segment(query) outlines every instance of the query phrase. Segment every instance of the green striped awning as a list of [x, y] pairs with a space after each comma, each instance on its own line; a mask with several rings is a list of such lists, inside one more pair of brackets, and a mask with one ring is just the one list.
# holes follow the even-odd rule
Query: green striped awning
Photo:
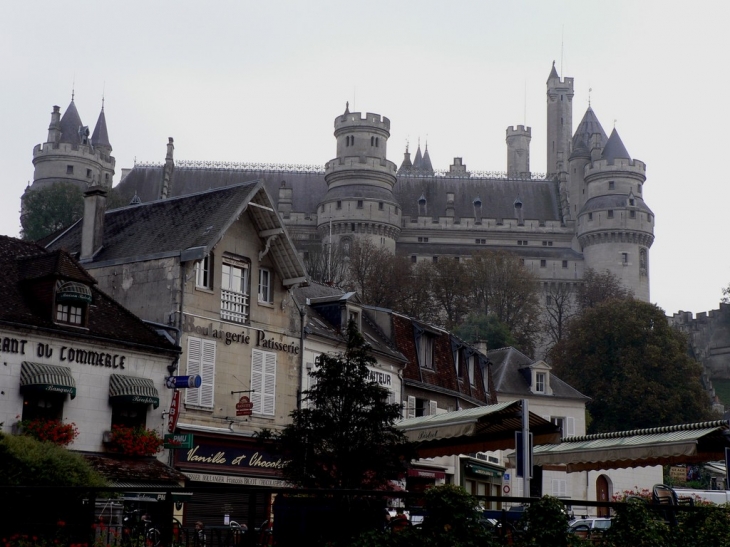
[[22, 362], [21, 367], [20, 385], [21, 391], [32, 390], [70, 394], [72, 399], [76, 397], [76, 384], [69, 367], [28, 362]]
[[152, 404], [154, 408], [159, 408], [159, 394], [151, 379], [139, 377], [116, 374], [110, 374], [109, 397], [116, 402], [117, 401], [142, 404]]

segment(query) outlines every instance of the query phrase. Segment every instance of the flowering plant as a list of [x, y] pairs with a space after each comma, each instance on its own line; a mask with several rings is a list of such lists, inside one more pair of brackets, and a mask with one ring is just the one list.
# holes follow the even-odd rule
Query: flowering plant
[[163, 439], [158, 435], [156, 431], [140, 427], [135, 428], [121, 425], [113, 425], [110, 440], [108, 444], [111, 451], [129, 455], [144, 456], [153, 455], [160, 451], [163, 445]]
[[57, 420], [33, 419], [35, 420], [23, 420], [16, 423], [17, 428], [23, 435], [27, 435], [40, 441], [50, 442], [60, 446], [66, 446], [72, 443], [78, 437], [79, 433], [78, 429], [75, 423], [63, 423]]

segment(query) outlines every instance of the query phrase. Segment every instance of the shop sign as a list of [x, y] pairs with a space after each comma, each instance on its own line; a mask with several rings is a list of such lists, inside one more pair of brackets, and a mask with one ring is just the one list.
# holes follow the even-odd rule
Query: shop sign
[[236, 405], [236, 416], [248, 416], [252, 415], [253, 404], [250, 400], [248, 396], [242, 396], [239, 401]]
[[675, 480], [681, 482], [685, 482], [687, 479], [687, 471], [686, 467], [672, 466], [670, 469], [670, 477]]
[[210, 474], [185, 472], [184, 474], [192, 481], [234, 485], [257, 486], [280, 488], [290, 487], [291, 485], [282, 480], [259, 477], [252, 477]]
[[170, 433], [172, 434], [164, 434], [164, 448], [171, 449], [189, 449], [193, 447], [193, 434]]
[[295, 343], [288, 344], [275, 339], [273, 333], [268, 333], [262, 330], [256, 330], [253, 335], [245, 330], [238, 332], [229, 331], [222, 328], [214, 328], [213, 323], [209, 323], [208, 326], [196, 325], [193, 317], [184, 313], [182, 328], [183, 332], [218, 339], [223, 341], [225, 345], [237, 344], [252, 345], [265, 349], [298, 355], [300, 351], [300, 347]]
[[188, 450], [175, 452], [176, 465], [186, 467], [197, 467], [210, 469], [214, 467], [226, 471], [241, 470], [256, 471], [260, 473], [267, 473], [279, 474], [284, 465], [284, 460], [279, 456], [269, 452], [252, 442], [247, 445], [238, 445], [230, 443], [201, 442], [195, 438], [192, 447]]
[[483, 467], [472, 464], [469, 464], [465, 466], [467, 472], [473, 475], [492, 477], [501, 477], [502, 475], [500, 472]]
[[175, 390], [172, 397], [169, 414], [168, 415], [168, 433], [174, 433], [178, 420], [180, 412], [180, 391]]
[[54, 350], [58, 350], [56, 354], [61, 362], [67, 362], [102, 367], [125, 370], [127, 356], [123, 354], [117, 354], [81, 349], [76, 346], [63, 346], [57, 347], [47, 342], [29, 342], [28, 340], [10, 337], [0, 337], [0, 353], [15, 354], [33, 356], [38, 359], [51, 359], [54, 355]]
[[202, 383], [202, 379], [200, 375], [191, 375], [187, 376], [171, 376], [165, 378], [166, 386], [171, 389], [175, 389], [200, 388]]

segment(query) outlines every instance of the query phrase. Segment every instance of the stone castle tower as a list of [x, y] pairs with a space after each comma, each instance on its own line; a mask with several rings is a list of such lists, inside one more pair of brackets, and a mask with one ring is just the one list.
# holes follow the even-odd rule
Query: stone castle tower
[[34, 175], [32, 184], [26, 191], [39, 189], [59, 181], [75, 183], [84, 190], [89, 186], [100, 186], [111, 189], [115, 169], [115, 158], [111, 156], [112, 148], [109, 139], [103, 104], [93, 133], [82, 123], [73, 98], [62, 117], [59, 106], [54, 106], [48, 131], [47, 142], [34, 146], [33, 155]]
[[337, 156], [326, 164], [324, 177], [328, 190], [319, 203], [317, 229], [322, 241], [327, 242], [331, 240], [332, 244], [341, 244], [347, 254], [348, 244], [355, 238], [368, 240], [395, 253], [395, 244], [401, 229], [401, 215], [399, 206], [393, 194], [393, 187], [396, 182], [396, 165], [386, 159], [387, 141], [390, 135], [390, 119], [371, 113], [349, 112], [349, 103], [344, 113], [336, 118], [334, 135], [337, 141]]

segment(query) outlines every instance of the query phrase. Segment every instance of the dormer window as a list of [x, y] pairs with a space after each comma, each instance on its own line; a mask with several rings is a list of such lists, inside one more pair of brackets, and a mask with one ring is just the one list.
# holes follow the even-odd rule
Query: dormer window
[[76, 326], [86, 326], [86, 310], [88, 305], [92, 300], [92, 296], [90, 288], [82, 283], [70, 281], [64, 282], [59, 281], [56, 288], [56, 301], [55, 320], [58, 323], [63, 323]]

